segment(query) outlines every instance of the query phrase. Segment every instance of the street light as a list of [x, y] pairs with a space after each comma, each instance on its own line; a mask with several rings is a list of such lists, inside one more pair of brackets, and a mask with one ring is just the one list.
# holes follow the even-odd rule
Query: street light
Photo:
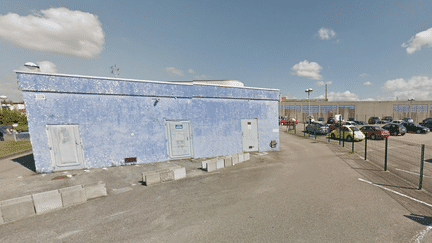
[[410, 102], [409, 112], [409, 116], [412, 120], [411, 114], [412, 106], [411, 108], [412, 101], [416, 101], [415, 100], [414, 98], [411, 98], [407, 100]]
[[[2, 100], [6, 100], [7, 98], [7, 96], [3, 95], [1, 95], [0, 98]], [[2, 103], [0, 100], [0, 113], [2, 110]]]
[[23, 65], [26, 67], [32, 70], [40, 70], [40, 66], [35, 63], [31, 62], [27, 62]]
[[309, 101], [308, 108], [308, 124], [310, 124], [310, 119], [311, 121], [310, 116], [310, 92], [314, 91], [313, 90], [312, 88], [309, 88], [304, 91], [308, 93], [308, 103]]

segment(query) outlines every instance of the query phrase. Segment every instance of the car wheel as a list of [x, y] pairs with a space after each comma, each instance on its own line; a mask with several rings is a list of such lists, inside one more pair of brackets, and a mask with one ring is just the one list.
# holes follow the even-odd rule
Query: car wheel
[[347, 136], [346, 140], [349, 142], [353, 141], [352, 140], [352, 137], [351, 136]]
[[371, 134], [370, 137], [370, 139], [376, 139], [376, 135], [375, 134]]
[[334, 139], [335, 139], [335, 134], [333, 133], [331, 133], [331, 138]]
[[416, 133], [419, 134], [421, 133], [421, 130], [417, 130]]

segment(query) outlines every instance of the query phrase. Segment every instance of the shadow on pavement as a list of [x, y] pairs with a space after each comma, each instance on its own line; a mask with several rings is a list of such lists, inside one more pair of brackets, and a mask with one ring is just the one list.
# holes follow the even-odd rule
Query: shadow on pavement
[[35, 163], [34, 159], [33, 154], [30, 154], [28, 155], [13, 159], [13, 161], [18, 163], [30, 170], [33, 170], [31, 171], [36, 172]]
[[406, 217], [414, 221], [423, 225], [428, 226], [432, 224], [432, 217], [425, 216], [423, 215], [412, 214], [410, 215], [403, 215]]

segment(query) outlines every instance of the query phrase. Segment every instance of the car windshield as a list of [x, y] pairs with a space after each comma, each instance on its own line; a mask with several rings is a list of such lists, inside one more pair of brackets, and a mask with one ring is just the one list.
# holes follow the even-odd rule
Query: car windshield
[[382, 128], [378, 126], [374, 126], [375, 129], [378, 130], [384, 130]]
[[353, 131], [358, 131], [360, 130], [356, 127], [351, 127], [349, 128]]

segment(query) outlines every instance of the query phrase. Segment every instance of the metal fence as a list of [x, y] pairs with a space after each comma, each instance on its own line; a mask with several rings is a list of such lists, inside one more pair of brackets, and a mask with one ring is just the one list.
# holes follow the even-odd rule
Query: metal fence
[[307, 124], [299, 124], [295, 127], [287, 128], [286, 132], [293, 135], [300, 136], [318, 141], [324, 142], [332, 146], [338, 146], [344, 152], [358, 155], [366, 163], [371, 163], [384, 171], [389, 171], [397, 176], [407, 182], [406, 188], [413, 185], [418, 189], [424, 189], [428, 191], [432, 191], [432, 150], [423, 144], [419, 144], [400, 140], [390, 136], [389, 138], [376, 140], [366, 139], [360, 142], [349, 142], [337, 139], [331, 139], [329, 134], [326, 135], [307, 133], [305, 128]]
[[27, 140], [30, 139], [30, 135], [29, 132], [13, 132], [13, 136], [15, 141], [23, 140]]

